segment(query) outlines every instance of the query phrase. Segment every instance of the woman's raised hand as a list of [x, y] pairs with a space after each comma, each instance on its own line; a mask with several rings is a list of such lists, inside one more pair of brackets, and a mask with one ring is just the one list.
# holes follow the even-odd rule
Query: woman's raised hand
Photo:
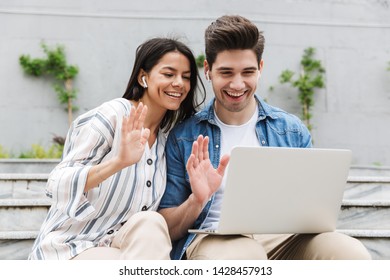
[[136, 108], [132, 106], [131, 108], [129, 117], [124, 117], [123, 119], [121, 131], [121, 142], [118, 156], [121, 163], [123, 167], [129, 166], [138, 162], [141, 158], [144, 152], [146, 143], [147, 143], [150, 134], [150, 130], [147, 128], [143, 128], [143, 127], [147, 113], [147, 106], [140, 102]]

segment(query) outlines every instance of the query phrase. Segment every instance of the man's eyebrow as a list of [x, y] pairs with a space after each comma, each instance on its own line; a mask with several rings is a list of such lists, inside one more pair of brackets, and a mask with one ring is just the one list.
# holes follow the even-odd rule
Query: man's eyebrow
[[[230, 67], [223, 67], [223, 66], [218, 68], [215, 70], [220, 71], [231, 71], [234, 69]], [[260, 70], [256, 67], [247, 67], [243, 69], [241, 70], [243, 71], [255, 71]]]
[[227, 67], [220, 67], [215, 70], [220, 71], [234, 70], [232, 69], [234, 68]]
[[243, 71], [249, 71], [247, 70], [255, 71], [259, 70], [258, 67], [248, 67], [243, 69], [245, 70]]

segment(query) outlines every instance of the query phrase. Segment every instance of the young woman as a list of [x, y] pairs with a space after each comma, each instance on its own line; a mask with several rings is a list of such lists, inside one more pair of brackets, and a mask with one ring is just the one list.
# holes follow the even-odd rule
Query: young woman
[[50, 174], [47, 185], [47, 195], [52, 198], [52, 205], [36, 239], [29, 259], [169, 259], [171, 243], [165, 220], [156, 211], [165, 189], [166, 176], [165, 145], [167, 133], [177, 123], [193, 115], [198, 107], [204, 100], [204, 88], [201, 102], [197, 102], [196, 94], [197, 82], [200, 81], [194, 56], [189, 48], [177, 40], [165, 38], [154, 38], [145, 42], [137, 48], [134, 67], [124, 96], [107, 102], [77, 118], [73, 123], [68, 133], [61, 162]]

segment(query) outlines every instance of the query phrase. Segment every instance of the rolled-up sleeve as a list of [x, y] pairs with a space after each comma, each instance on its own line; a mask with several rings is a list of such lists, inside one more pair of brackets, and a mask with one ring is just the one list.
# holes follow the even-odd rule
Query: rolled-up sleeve
[[68, 216], [77, 220], [83, 220], [95, 211], [95, 209], [88, 200], [84, 191], [85, 186], [90, 168], [95, 165], [101, 162], [104, 157], [111, 149], [115, 134], [118, 128], [120, 132], [121, 120], [126, 111], [115, 107], [112, 103], [105, 103], [101, 106], [88, 112], [76, 119], [69, 130], [64, 148], [63, 159], [50, 174], [46, 188], [46, 194], [52, 198], [52, 206], [56, 208]]
[[167, 173], [167, 183], [165, 191], [159, 206], [159, 209], [166, 208], [176, 207], [180, 205], [188, 198], [191, 193], [191, 188], [188, 181], [185, 165], [186, 167], [184, 151], [181, 150], [173, 133], [168, 136], [166, 147]]

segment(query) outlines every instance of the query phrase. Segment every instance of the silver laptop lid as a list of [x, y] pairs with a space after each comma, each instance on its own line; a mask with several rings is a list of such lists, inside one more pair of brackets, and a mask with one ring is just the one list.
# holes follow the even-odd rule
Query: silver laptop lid
[[220, 221], [218, 231], [225, 234], [278, 233], [317, 233], [335, 230], [351, 160], [351, 151], [338, 149], [292, 148], [268, 147], [236, 147], [232, 150], [229, 166], [227, 173], [226, 187], [222, 204]]

